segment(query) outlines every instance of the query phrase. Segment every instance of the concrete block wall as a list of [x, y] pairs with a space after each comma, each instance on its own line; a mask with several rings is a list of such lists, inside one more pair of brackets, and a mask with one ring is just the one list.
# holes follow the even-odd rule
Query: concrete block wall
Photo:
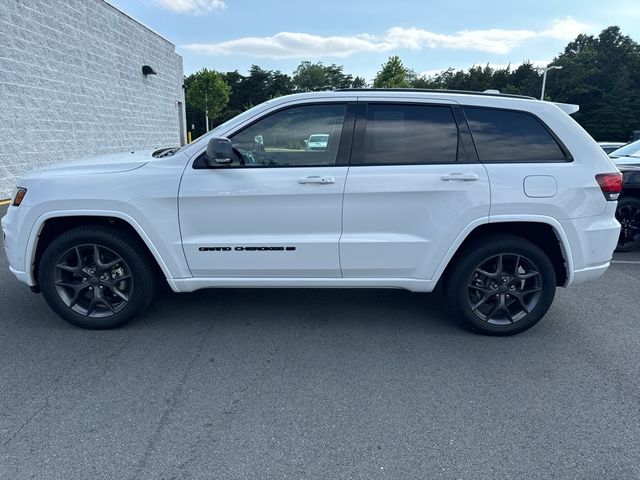
[[[0, 199], [9, 197], [19, 176], [25, 171], [54, 162], [87, 157], [97, 154], [132, 149], [179, 145], [185, 133], [184, 121], [181, 136], [180, 107], [184, 118], [183, 65], [174, 45], [102, 0], [0, 0]], [[150, 65], [158, 74], [144, 77], [142, 65]]]

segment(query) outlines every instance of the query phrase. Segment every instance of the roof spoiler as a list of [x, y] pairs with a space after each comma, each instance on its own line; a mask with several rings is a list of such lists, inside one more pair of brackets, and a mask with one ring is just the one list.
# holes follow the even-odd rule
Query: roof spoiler
[[563, 103], [553, 102], [553, 103], [563, 111], [569, 115], [571, 115], [575, 113], [579, 110], [579, 106], [580, 105]]

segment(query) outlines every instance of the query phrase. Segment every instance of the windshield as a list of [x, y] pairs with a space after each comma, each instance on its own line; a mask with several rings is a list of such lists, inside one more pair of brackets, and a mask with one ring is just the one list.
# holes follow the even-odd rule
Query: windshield
[[309, 142], [328, 142], [329, 135], [327, 134], [323, 134], [321, 135], [311, 135], [309, 138]]
[[609, 155], [612, 157], [636, 157], [640, 158], [640, 140], [637, 140], [614, 151]]

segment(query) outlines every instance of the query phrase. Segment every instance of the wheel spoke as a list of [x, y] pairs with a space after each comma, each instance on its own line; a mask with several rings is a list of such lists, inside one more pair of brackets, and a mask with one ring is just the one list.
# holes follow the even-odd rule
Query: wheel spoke
[[481, 306], [487, 302], [491, 297], [491, 295], [487, 293], [486, 293], [471, 307], [474, 311], [476, 310]]
[[477, 268], [476, 271], [479, 274], [489, 278], [495, 278], [497, 277], [499, 272], [496, 272], [492, 273], [480, 268]]
[[107, 307], [112, 313], [116, 313], [116, 311], [115, 309], [107, 299], [101, 295], [98, 296], [98, 301]]
[[113, 288], [122, 281], [124, 280], [131, 279], [131, 275], [128, 274], [108, 280], [105, 280], [101, 282], [106, 286], [110, 288]]
[[539, 275], [539, 272], [535, 271], [531, 271], [529, 272], [524, 274], [518, 275], [517, 279], [520, 280], [526, 280], [528, 279], [536, 276]]
[[496, 304], [486, 316], [488, 321], [489, 320], [490, 320], [493, 315], [503, 308], [502, 302], [502, 298], [501, 301], [497, 302]]
[[59, 268], [66, 271], [73, 273], [79, 273], [81, 270], [81, 266], [70, 266], [66, 264], [60, 263], [56, 265], [56, 268]]
[[514, 269], [514, 276], [517, 277], [519, 276], [519, 272], [521, 256], [519, 255], [517, 255]]
[[87, 310], [86, 315], [89, 316], [93, 313], [99, 301], [99, 300], [96, 295], [94, 290], [94, 295], [92, 299], [91, 299], [87, 308]]
[[122, 299], [122, 300], [127, 301], [129, 300], [129, 298], [126, 294], [121, 291], [116, 287], [111, 288], [111, 289], [115, 295], [116, 295]]
[[530, 308], [526, 302], [524, 300], [524, 294], [521, 292], [517, 292], [511, 291], [510, 295], [517, 299], [520, 305], [525, 312], [526, 313], [530, 313]]
[[61, 281], [56, 281], [55, 285], [60, 287], [72, 289], [73, 293], [69, 300], [69, 307], [72, 307], [77, 304], [78, 300], [80, 296], [84, 290], [90, 286], [85, 283], [73, 283]]

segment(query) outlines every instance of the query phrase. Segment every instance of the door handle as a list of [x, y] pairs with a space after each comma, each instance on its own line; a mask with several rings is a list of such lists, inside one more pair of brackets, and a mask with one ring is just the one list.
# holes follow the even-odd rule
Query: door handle
[[303, 184], [335, 184], [335, 178], [331, 177], [311, 176], [298, 179], [298, 183]]
[[443, 181], [463, 181], [461, 182], [478, 181], [478, 175], [474, 174], [452, 173], [451, 174], [442, 176], [441, 179]]

